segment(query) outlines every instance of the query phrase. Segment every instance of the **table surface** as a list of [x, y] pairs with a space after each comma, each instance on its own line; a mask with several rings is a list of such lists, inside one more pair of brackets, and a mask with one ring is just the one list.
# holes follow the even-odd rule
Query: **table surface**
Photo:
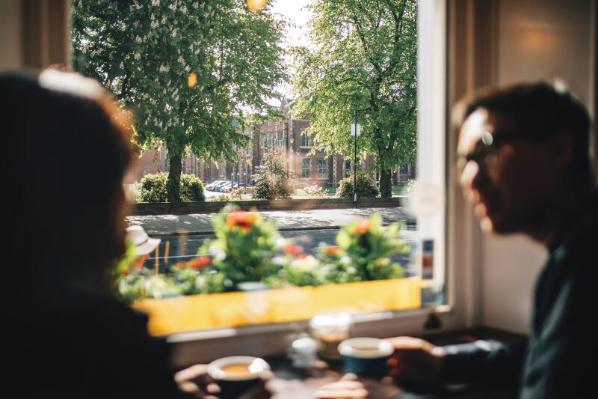
[[[502, 389], [489, 391], [482, 388], [463, 385], [457, 386], [431, 386], [403, 388], [398, 388], [387, 378], [382, 380], [366, 379], [359, 379], [365, 384], [369, 394], [369, 399], [492, 399], [509, 399], [517, 397], [517, 387], [508, 386]], [[269, 384], [270, 389], [275, 392], [274, 399], [303, 399], [312, 398], [319, 387], [328, 383], [338, 381], [341, 376], [340, 365], [332, 363], [328, 368], [320, 370], [307, 370], [294, 368], [285, 356], [267, 358], [276, 376]], [[457, 332], [426, 336], [424, 338], [438, 345], [442, 345], [469, 342], [479, 339], [493, 339], [508, 343], [512, 343], [525, 339], [523, 336], [485, 328], [480, 328]]]

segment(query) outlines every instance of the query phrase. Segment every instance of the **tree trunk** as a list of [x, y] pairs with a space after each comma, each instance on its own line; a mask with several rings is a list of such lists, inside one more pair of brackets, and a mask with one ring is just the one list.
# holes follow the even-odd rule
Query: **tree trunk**
[[380, 181], [379, 179], [380, 193], [382, 198], [392, 198], [392, 182], [391, 178], [392, 174], [390, 169], [380, 168]]
[[171, 203], [177, 203], [181, 202], [180, 184], [180, 180], [182, 168], [182, 158], [181, 154], [177, 153], [169, 152], [169, 171], [167, 183], [167, 191], [168, 201]]

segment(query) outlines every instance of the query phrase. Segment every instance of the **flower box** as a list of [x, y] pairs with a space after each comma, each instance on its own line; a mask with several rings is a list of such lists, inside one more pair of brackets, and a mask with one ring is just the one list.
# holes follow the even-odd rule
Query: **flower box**
[[318, 313], [342, 310], [354, 312], [368, 312], [416, 309], [421, 306], [421, 280], [417, 278], [394, 279], [300, 287], [292, 287], [250, 292], [235, 292], [218, 294], [185, 296], [166, 299], [145, 299], [134, 303], [133, 308], [146, 313], [150, 316], [149, 327], [151, 335], [162, 336], [176, 333], [207, 329], [235, 327], [257, 324], [282, 323], [306, 320]]

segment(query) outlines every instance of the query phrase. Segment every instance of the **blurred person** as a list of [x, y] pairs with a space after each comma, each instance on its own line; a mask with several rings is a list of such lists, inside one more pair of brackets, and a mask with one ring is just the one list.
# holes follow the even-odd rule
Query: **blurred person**
[[[132, 160], [129, 117], [96, 82], [76, 74], [47, 69], [37, 79], [20, 75], [0, 75], [0, 109], [2, 113], [2, 133], [7, 150], [3, 160], [5, 182], [12, 192], [4, 197], [9, 214], [3, 225], [2, 253], [5, 261], [4, 286], [2, 290], [3, 324], [0, 334], [4, 346], [0, 356], [7, 367], [0, 377], [1, 397], [124, 398], [176, 398], [185, 396], [204, 397], [209, 384], [190, 381], [188, 368], [176, 374], [172, 367], [170, 350], [164, 340], [150, 337], [147, 331], [147, 317], [118, 302], [113, 295], [112, 268], [125, 251], [126, 233], [125, 225], [126, 203], [122, 180]], [[136, 227], [127, 232], [140, 252], [139, 263], [159, 242]]]
[[133, 262], [133, 266], [139, 269], [143, 268], [145, 262], [160, 243], [162, 239], [150, 238], [141, 225], [133, 225], [126, 228], [126, 242], [135, 246], [135, 253], [136, 257]]
[[511, 347], [494, 341], [481, 341], [465, 344], [439, 347], [419, 338], [399, 337], [390, 340], [395, 346], [393, 373], [399, 383], [476, 382], [488, 385], [520, 383], [519, 397], [523, 399], [580, 398], [596, 397], [594, 375], [598, 348], [592, 316], [598, 306], [598, 298], [595, 294], [595, 283], [598, 279], [598, 261], [595, 254], [598, 243], [598, 193], [595, 186], [590, 153], [590, 117], [585, 107], [561, 85], [542, 82], [516, 85], [502, 89], [486, 89], [461, 102], [455, 109], [456, 121], [459, 131], [458, 152], [460, 179], [465, 197], [472, 203], [483, 232], [501, 234], [522, 233], [548, 249], [549, 257], [536, 284], [530, 332], [526, 348]]
[[[46, 70], [37, 78], [14, 74], [0, 74], [0, 103], [3, 142], [7, 150], [2, 158], [5, 185], [10, 189], [4, 196], [7, 213], [2, 228], [5, 234], [0, 252], [4, 258], [2, 299], [3, 321], [0, 337], [3, 346], [0, 357], [6, 366], [0, 376], [0, 391], [3, 398], [55, 397], [68, 398], [174, 398], [185, 397], [208, 398], [219, 389], [208, 381], [205, 365], [196, 365], [177, 372], [171, 367], [171, 351], [164, 340], [148, 336], [147, 317], [116, 301], [114, 294], [113, 267], [125, 252], [127, 240], [125, 222], [127, 212], [123, 178], [132, 161], [130, 142], [131, 126], [129, 117], [97, 82], [74, 73]], [[141, 228], [129, 228], [129, 237], [141, 250], [140, 263], [147, 250], [158, 245]], [[242, 399], [268, 398], [271, 394], [262, 385], [247, 394]]]

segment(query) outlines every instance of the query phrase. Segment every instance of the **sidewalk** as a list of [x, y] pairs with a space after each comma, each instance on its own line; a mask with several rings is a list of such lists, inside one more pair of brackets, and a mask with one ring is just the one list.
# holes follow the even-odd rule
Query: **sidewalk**
[[[396, 208], [370, 208], [348, 209], [326, 209], [295, 211], [265, 211], [260, 213], [265, 217], [276, 220], [279, 230], [283, 231], [294, 230], [312, 230], [337, 228], [347, 224], [353, 220], [366, 218], [374, 213], [381, 213], [385, 224], [410, 218], [401, 207]], [[191, 214], [187, 215], [160, 215], [128, 216], [127, 221], [133, 225], [142, 225], [149, 235], [165, 235], [185, 233], [190, 234], [210, 234], [212, 230], [210, 221], [215, 214]]]

